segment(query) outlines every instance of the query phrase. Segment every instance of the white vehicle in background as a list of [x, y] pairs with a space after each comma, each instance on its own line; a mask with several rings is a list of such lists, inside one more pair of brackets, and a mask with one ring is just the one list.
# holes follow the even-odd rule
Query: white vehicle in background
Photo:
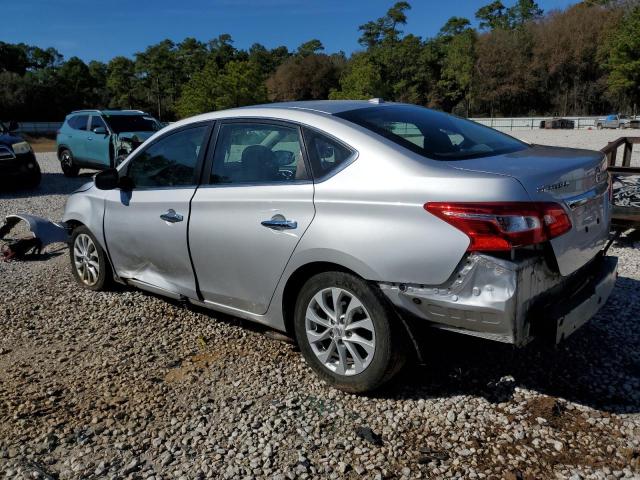
[[623, 128], [631, 128], [631, 118], [626, 115], [615, 114], [611, 114], [604, 117], [599, 118], [596, 122], [596, 128], [599, 129], [608, 128], [612, 129]]

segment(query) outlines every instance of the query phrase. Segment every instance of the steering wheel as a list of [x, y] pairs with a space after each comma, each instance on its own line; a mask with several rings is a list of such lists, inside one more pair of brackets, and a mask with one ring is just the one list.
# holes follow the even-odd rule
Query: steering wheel
[[288, 170], [279, 170], [278, 175], [284, 179], [285, 180], [289, 180], [293, 179], [294, 175], [294, 174], [292, 171]]

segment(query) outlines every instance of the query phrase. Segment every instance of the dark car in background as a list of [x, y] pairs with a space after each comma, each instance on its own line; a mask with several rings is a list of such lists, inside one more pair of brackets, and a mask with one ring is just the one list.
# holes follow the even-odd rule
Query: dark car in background
[[24, 186], [30, 188], [38, 186], [41, 180], [41, 173], [40, 168], [30, 144], [14, 132], [18, 128], [14, 121], [6, 125], [0, 121], [0, 184], [3, 186]]
[[78, 176], [80, 168], [89, 168], [101, 170], [117, 166], [134, 150], [154, 133], [162, 128], [161, 124], [147, 113], [137, 110], [79, 110], [67, 115], [63, 124], [57, 134], [57, 153], [64, 175], [70, 177]]

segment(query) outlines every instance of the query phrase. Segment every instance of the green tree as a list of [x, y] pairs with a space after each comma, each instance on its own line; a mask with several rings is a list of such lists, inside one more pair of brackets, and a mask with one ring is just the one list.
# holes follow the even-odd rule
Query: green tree
[[169, 118], [173, 116], [174, 103], [179, 95], [181, 75], [180, 66], [177, 60], [176, 47], [173, 41], [167, 39], [149, 47], [143, 52], [136, 53], [136, 70], [147, 94], [148, 106], [153, 108], [156, 112], [158, 119]]
[[613, 33], [607, 45], [608, 55], [606, 66], [609, 70], [608, 85], [612, 93], [616, 96], [626, 96], [633, 102], [634, 106], [640, 103], [640, 6], [637, 6], [627, 14], [620, 25]]
[[468, 116], [471, 108], [471, 94], [476, 58], [475, 52], [476, 34], [474, 30], [469, 27], [470, 22], [466, 19], [457, 19], [453, 23], [457, 28], [448, 28], [441, 32], [443, 55], [441, 61], [440, 79], [438, 83], [438, 87], [444, 97], [452, 107], [464, 101], [464, 114]]
[[459, 17], [450, 17], [443, 27], [441, 27], [440, 31], [438, 36], [442, 38], [450, 38], [460, 34], [470, 29], [471, 29], [471, 23], [467, 18]]
[[332, 89], [329, 95], [329, 99], [367, 99], [379, 96], [382, 96], [383, 90], [382, 80], [379, 69], [366, 53], [360, 53], [353, 56], [340, 80], [340, 90]]
[[297, 54], [304, 57], [315, 54], [321, 53], [325, 49], [321, 41], [317, 39], [313, 39], [300, 45], [297, 50]]
[[489, 4], [482, 7], [476, 11], [475, 15], [476, 19], [480, 21], [479, 25], [481, 29], [488, 29], [492, 30], [500, 28], [508, 28], [509, 24], [506, 9], [503, 3], [499, 0], [495, 0]]
[[543, 15], [543, 11], [534, 0], [517, 0], [516, 4], [508, 9], [507, 12], [508, 21], [511, 28], [516, 28], [524, 26], [526, 23], [539, 18]]
[[202, 70], [194, 74], [184, 87], [180, 98], [177, 103], [177, 112], [179, 117], [183, 118], [210, 111], [214, 111], [220, 108], [217, 103], [219, 92], [219, 77], [220, 70], [214, 57], [207, 62]]
[[247, 61], [231, 61], [226, 66], [219, 78], [218, 85], [219, 92], [216, 98], [216, 105], [221, 109], [245, 106], [265, 102], [267, 99], [267, 94], [263, 79], [257, 66]]
[[117, 56], [110, 61], [107, 66], [107, 72], [106, 85], [111, 99], [108, 106], [112, 107], [130, 109], [134, 107], [137, 80], [135, 66], [135, 62], [127, 57]]
[[400, 36], [402, 32], [398, 27], [400, 25], [405, 25], [407, 20], [405, 12], [411, 8], [410, 4], [405, 1], [401, 1], [394, 4], [387, 12], [385, 16], [381, 17], [374, 21], [370, 21], [360, 26], [358, 31], [362, 32], [358, 42], [367, 48], [371, 48], [385, 41], [393, 40], [397, 40]]

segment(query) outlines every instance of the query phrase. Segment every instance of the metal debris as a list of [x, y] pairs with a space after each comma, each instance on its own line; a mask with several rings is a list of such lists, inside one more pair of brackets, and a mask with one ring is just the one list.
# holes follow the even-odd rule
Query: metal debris
[[[43, 247], [55, 242], [67, 242], [68, 238], [68, 234], [66, 229], [63, 225], [51, 221], [47, 219], [27, 214], [16, 214], [7, 216], [4, 223], [0, 228], [0, 239], [6, 242], [0, 253], [0, 258], [6, 261], [11, 260], [17, 260], [23, 258], [30, 253], [35, 254], [40, 254]], [[31, 233], [25, 236], [10, 238], [6, 237], [21, 221], [25, 222], [28, 226]]]

